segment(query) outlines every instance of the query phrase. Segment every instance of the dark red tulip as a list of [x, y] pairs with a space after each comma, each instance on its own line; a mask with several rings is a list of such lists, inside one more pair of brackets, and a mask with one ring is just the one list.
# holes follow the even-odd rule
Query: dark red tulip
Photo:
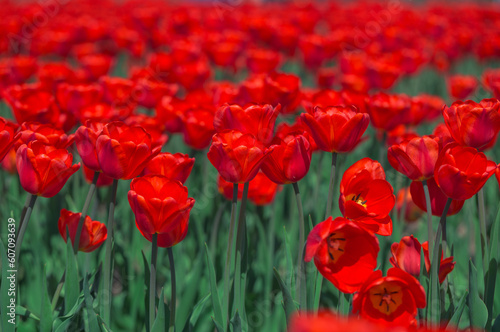
[[421, 249], [421, 245], [417, 238], [412, 235], [402, 237], [399, 243], [396, 242], [391, 245], [391, 252], [392, 256], [390, 260], [391, 265], [404, 271], [416, 278], [420, 276]]
[[[98, 187], [102, 187], [111, 186], [113, 182], [113, 178], [110, 177], [100, 172], [98, 178], [96, 185]], [[96, 172], [83, 165], [82, 169], [83, 169], [84, 176], [87, 183], [91, 184], [93, 180], [95, 173]]]
[[75, 134], [75, 145], [84, 165], [88, 168], [92, 170], [101, 172], [101, 168], [98, 160], [96, 148], [96, 142], [98, 137], [101, 133], [105, 124], [98, 122], [88, 120], [85, 125], [80, 126], [77, 130]]
[[[79, 251], [86, 252], [92, 252], [101, 246], [107, 238], [107, 229], [105, 224], [98, 221], [94, 221], [88, 216], [85, 217], [79, 243]], [[60, 217], [58, 221], [58, 229], [65, 242], [67, 242], [68, 234], [67, 232], [69, 228], [69, 236], [72, 243], [74, 243], [80, 218], [81, 218], [81, 213], [74, 213], [63, 208], [60, 213]]]
[[[441, 217], [448, 198], [442, 190], [438, 186], [435, 181], [434, 177], [427, 180], [427, 186], [428, 186], [431, 204], [431, 209], [432, 215]], [[410, 186], [411, 198], [412, 200], [420, 210], [427, 212], [424, 189], [422, 182], [418, 181], [412, 181]], [[447, 216], [456, 215], [462, 208], [465, 200], [457, 200], [453, 199], [447, 213]]]

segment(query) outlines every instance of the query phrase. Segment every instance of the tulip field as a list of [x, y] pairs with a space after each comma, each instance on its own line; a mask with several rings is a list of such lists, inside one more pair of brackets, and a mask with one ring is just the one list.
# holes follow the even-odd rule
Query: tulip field
[[497, 139], [500, 129], [500, 3], [482, 1], [276, 1], [214, 0], [196, 2], [153, 0], [100, 1], [78, 0], [0, 1], [0, 332], [21, 331], [245, 332], [500, 331], [500, 148]]

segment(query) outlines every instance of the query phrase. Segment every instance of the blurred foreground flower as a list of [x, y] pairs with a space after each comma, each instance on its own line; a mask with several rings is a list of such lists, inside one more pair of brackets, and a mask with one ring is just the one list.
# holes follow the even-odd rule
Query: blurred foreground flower
[[[98, 221], [94, 221], [88, 216], [86, 216], [79, 242], [79, 250], [85, 252], [92, 252], [102, 245], [107, 238], [107, 229], [104, 223]], [[58, 221], [58, 230], [66, 243], [68, 236], [67, 231], [69, 228], [69, 237], [74, 245], [78, 224], [82, 213], [74, 213], [63, 208], [60, 213], [60, 217]]]

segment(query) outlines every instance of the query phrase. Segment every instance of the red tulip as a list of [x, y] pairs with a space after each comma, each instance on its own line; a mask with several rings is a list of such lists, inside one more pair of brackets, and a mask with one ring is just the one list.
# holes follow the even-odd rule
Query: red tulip
[[328, 219], [316, 225], [309, 234], [307, 239], [306, 246], [305, 261], [308, 262], [314, 258], [314, 262], [320, 273], [327, 279], [334, 284], [336, 288], [345, 293], [352, 293], [358, 291], [361, 286], [376, 267], [377, 263], [377, 255], [379, 251], [379, 246], [377, 238], [350, 220], [340, 217], [333, 220], [331, 216]]
[[367, 110], [369, 114], [372, 125], [377, 129], [389, 131], [391, 130], [400, 124], [408, 124], [411, 120], [410, 112], [411, 106], [411, 99], [407, 96], [403, 94], [399, 95], [391, 95], [381, 92], [370, 97], [367, 103]]
[[[396, 207], [400, 218], [404, 218], [403, 220], [409, 223], [413, 222], [419, 219], [422, 214], [423, 214], [423, 210], [413, 201], [411, 192], [410, 191], [410, 187], [404, 187], [399, 190], [396, 196]], [[407, 205], [405, 207], [404, 216], [402, 216], [403, 210], [403, 205]], [[404, 203], [406, 200], [406, 204]]]
[[75, 134], [75, 144], [78, 152], [82, 160], [83, 164], [91, 170], [101, 172], [101, 168], [98, 160], [96, 148], [96, 142], [98, 137], [101, 133], [105, 124], [102, 123], [88, 120], [85, 125], [80, 126], [77, 130]]
[[[443, 283], [446, 278], [447, 275], [453, 270], [456, 263], [457, 262], [453, 262], [453, 256], [443, 259], [443, 251], [441, 251], [439, 271], [438, 274], [440, 283]], [[428, 273], [430, 272], [431, 264], [428, 247], [428, 241], [425, 242], [421, 244], [424, 252], [424, 261], [426, 269]]]
[[50, 63], [45, 63], [39, 67], [37, 75], [43, 87], [48, 90], [55, 90], [60, 83], [69, 82], [74, 81], [74, 74], [72, 69], [67, 63], [63, 62], [54, 62]]
[[274, 134], [275, 123], [280, 110], [280, 106], [274, 107], [274, 108], [270, 105], [253, 105], [243, 108], [238, 105], [223, 105], [215, 114], [214, 121], [214, 127], [217, 132], [220, 132], [224, 130], [237, 130], [243, 133], [248, 133], [253, 135], [266, 145], [270, 143]]
[[445, 102], [442, 98], [437, 96], [424, 94], [417, 95], [419, 96], [412, 97], [412, 103], [410, 111], [411, 115], [411, 120], [410, 124], [415, 126], [419, 124], [423, 121], [431, 121], [441, 116], [442, 112], [443, 106], [445, 106]]
[[309, 129], [309, 133], [313, 138], [319, 148], [324, 151], [331, 152], [343, 153], [352, 151], [358, 144], [369, 123], [369, 115], [357, 112], [356, 108], [352, 107], [332, 106], [324, 109], [320, 107], [316, 107], [313, 114], [305, 113], [301, 114], [301, 119]]
[[59, 149], [46, 145], [36, 140], [20, 146], [17, 151], [16, 160], [17, 169], [23, 189], [31, 194], [46, 197], [52, 197], [58, 193], [72, 174], [74, 174], [80, 167], [80, 163], [72, 165], [73, 157], [66, 149]]
[[374, 272], [370, 275], [362, 286], [358, 293], [354, 294], [353, 301], [353, 313], [359, 312], [362, 318], [375, 322], [388, 325], [398, 325], [407, 327], [411, 325], [416, 325], [417, 308], [424, 308], [426, 305], [426, 295], [424, 289], [417, 280], [409, 274], [398, 268], [392, 268], [388, 270], [386, 278], [382, 276], [382, 271], [378, 270]]
[[[248, 198], [254, 205], [261, 206], [270, 204], [273, 202], [277, 192], [281, 190], [282, 187], [271, 181], [261, 170], [249, 183]], [[219, 174], [217, 180], [219, 191], [227, 200], [232, 200], [233, 192], [233, 184], [224, 180]], [[242, 198], [244, 186], [243, 184], [238, 184], [238, 199]]]
[[37, 58], [30, 56], [19, 55], [9, 58], [9, 65], [11, 73], [11, 78], [15, 84], [20, 84], [24, 83], [36, 72], [37, 68]]
[[400, 269], [408, 273], [416, 278], [420, 276], [421, 247], [420, 242], [412, 235], [410, 236], [404, 236], [399, 243], [393, 243], [391, 246], [391, 251], [392, 257], [390, 258], [390, 262], [392, 266]]
[[209, 146], [213, 135], [215, 133], [214, 124], [214, 115], [212, 111], [207, 109], [190, 109], [182, 116], [183, 126], [182, 130], [185, 143], [191, 147], [198, 150], [202, 150]]
[[500, 102], [495, 99], [484, 99], [479, 103], [470, 100], [465, 102], [458, 101], [452, 104], [450, 107], [443, 110], [443, 117], [453, 139], [459, 144], [479, 149], [484, 149], [493, 144], [500, 130]]
[[[101, 172], [99, 172], [98, 180], [97, 181], [96, 186], [98, 187], [102, 187], [111, 186], [114, 179], [106, 175]], [[84, 177], [87, 183], [91, 184], [93, 180], [95, 173], [96, 172], [83, 165], [83, 169]]]
[[276, 137], [271, 144], [272, 151], [265, 160], [262, 165], [262, 170], [270, 180], [278, 184], [285, 184], [298, 182], [306, 175], [309, 170], [311, 159], [311, 152], [310, 144], [304, 136], [300, 135], [289, 135], [282, 139]]
[[146, 108], [152, 109], [155, 108], [164, 96], [172, 96], [176, 94], [178, 87], [176, 84], [169, 84], [154, 80], [151, 78], [140, 78], [135, 83], [133, 94], [138, 104]]
[[500, 188], [500, 163], [498, 166], [497, 164], [497, 169], [495, 173], [495, 175], [499, 185], [499, 190]]
[[133, 93], [135, 85], [133, 81], [128, 79], [117, 77], [112, 77], [104, 76], [99, 79], [99, 83], [101, 87], [102, 94], [104, 102], [116, 107], [135, 108], [136, 104], [138, 103], [137, 96]]
[[263, 144], [259, 141], [251, 134], [244, 134], [238, 131], [233, 130], [214, 134], [209, 151], [207, 155], [211, 163], [218, 171], [224, 180], [233, 183], [245, 183], [251, 181], [257, 174], [263, 162], [272, 149], [266, 149]]
[[146, 176], [133, 179], [131, 183], [128, 198], [131, 208], [134, 213], [137, 227], [143, 236], [150, 242], [154, 234], [158, 234], [158, 247], [171, 247], [182, 241], [186, 237], [190, 212], [196, 201], [192, 198], [188, 198], [188, 189], [178, 181], [170, 180], [163, 176], [159, 175], [146, 175]]
[[454, 75], [448, 78], [448, 89], [450, 94], [454, 99], [463, 100], [475, 91], [478, 85], [478, 81], [474, 76], [466, 75]]
[[144, 169], [143, 175], [151, 174], [156, 175], [162, 175], [168, 178], [168, 179], [180, 181], [181, 183], [185, 183], [190, 174], [195, 162], [195, 158], [189, 158], [189, 156], [185, 154], [177, 153], [173, 154], [167, 152], [159, 154], [150, 160]]
[[264, 73], [268, 73], [274, 71], [278, 66], [281, 60], [281, 55], [277, 52], [272, 50], [260, 49], [251, 49], [246, 51], [247, 59], [247, 65], [250, 71], [257, 74]]
[[165, 133], [165, 126], [161, 123], [160, 123], [156, 117], [148, 116], [144, 114], [140, 113], [139, 114], [128, 116], [124, 122], [129, 126], [138, 125], [145, 129], [148, 134], [150, 134], [152, 142], [153, 147], [165, 145], [170, 137]]
[[[92, 252], [101, 246], [107, 238], [107, 229], [104, 223], [98, 221], [94, 221], [88, 216], [86, 216], [80, 237], [79, 246], [79, 251], [86, 252]], [[58, 230], [66, 243], [68, 236], [67, 232], [69, 228], [69, 236], [72, 243], [74, 243], [80, 218], [81, 218], [81, 213], [74, 213], [62, 208], [58, 222]]]
[[86, 120], [79, 114], [87, 107], [100, 103], [102, 98], [102, 92], [100, 86], [95, 84], [83, 85], [72, 85], [64, 83], [58, 85], [56, 92], [56, 100], [60, 108], [74, 115], [82, 121]]
[[301, 94], [300, 90], [301, 86], [301, 81], [299, 77], [293, 74], [273, 73], [266, 76], [265, 83], [266, 94], [268, 99], [268, 102], [273, 105], [282, 105], [280, 110], [282, 114], [293, 114], [295, 111], [301, 100]]
[[19, 126], [7, 120], [0, 116], [0, 161], [2, 161], [14, 144], [19, 138], [22, 135], [19, 133], [17, 133], [18, 127]]
[[289, 323], [287, 324], [288, 328], [287, 332], [343, 332], [347, 331], [354, 332], [363, 332], [367, 331], [374, 332], [394, 332], [401, 331], [396, 329], [390, 330], [385, 326], [373, 323], [367, 320], [358, 318], [354, 319], [338, 315], [337, 313], [325, 311], [323, 309], [318, 312], [307, 313], [303, 311], [298, 312], [293, 315]]
[[388, 150], [388, 158], [389, 162], [394, 169], [412, 180], [417, 180], [421, 181], [433, 177], [435, 164], [439, 154], [439, 146], [438, 139], [428, 136], [424, 136], [422, 137], [417, 137], [399, 144], [391, 146]]
[[[436, 182], [434, 177], [427, 180], [427, 182], [431, 204], [432, 215], [441, 217], [448, 198], [444, 193], [438, 186]], [[413, 181], [410, 186], [411, 198], [418, 208], [423, 211], [427, 212], [424, 189], [422, 182], [418, 181]], [[462, 208], [465, 200], [457, 200], [453, 199], [447, 213], [447, 216], [456, 215]]]
[[96, 151], [98, 161], [103, 173], [115, 179], [131, 179], [139, 175], [150, 160], [160, 152], [161, 146], [153, 147], [150, 135], [141, 127], [137, 126], [128, 126], [120, 122], [111, 122], [104, 126], [96, 141]]
[[344, 172], [340, 185], [339, 207], [344, 217], [356, 221], [362, 227], [372, 232], [382, 235], [390, 235], [392, 232], [392, 221], [389, 214], [395, 203], [395, 199], [392, 186], [385, 179], [385, 173], [380, 163], [369, 158], [363, 158], [351, 166]]
[[36, 140], [40, 141], [44, 144], [53, 146], [59, 149], [64, 149], [68, 147], [73, 144], [74, 138], [75, 135], [66, 135], [64, 131], [60, 129], [55, 128], [49, 124], [42, 124], [34, 122], [26, 122], [21, 125], [21, 135], [19, 141], [15, 145], [17, 149], [21, 144], [26, 144], [31, 141]]
[[461, 146], [457, 143], [451, 143], [446, 146], [440, 154], [436, 163], [434, 177], [438, 186], [440, 187], [444, 194], [450, 198], [458, 200], [465, 200], [470, 198], [478, 192], [483, 186], [491, 175], [496, 171], [497, 165], [493, 162], [488, 160], [484, 154], [471, 147], [465, 147]]

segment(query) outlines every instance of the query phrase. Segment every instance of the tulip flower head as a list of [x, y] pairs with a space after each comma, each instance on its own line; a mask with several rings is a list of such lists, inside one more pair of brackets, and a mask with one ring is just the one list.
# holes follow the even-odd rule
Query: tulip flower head
[[[107, 238], [107, 229], [104, 223], [98, 221], [94, 221], [88, 216], [86, 216], [80, 237], [79, 246], [79, 250], [83, 252], [92, 252], [102, 245]], [[68, 236], [67, 232], [69, 228], [69, 237], [74, 244], [79, 221], [81, 217], [81, 213], [74, 213], [62, 208], [58, 222], [58, 230], [66, 243]]]

